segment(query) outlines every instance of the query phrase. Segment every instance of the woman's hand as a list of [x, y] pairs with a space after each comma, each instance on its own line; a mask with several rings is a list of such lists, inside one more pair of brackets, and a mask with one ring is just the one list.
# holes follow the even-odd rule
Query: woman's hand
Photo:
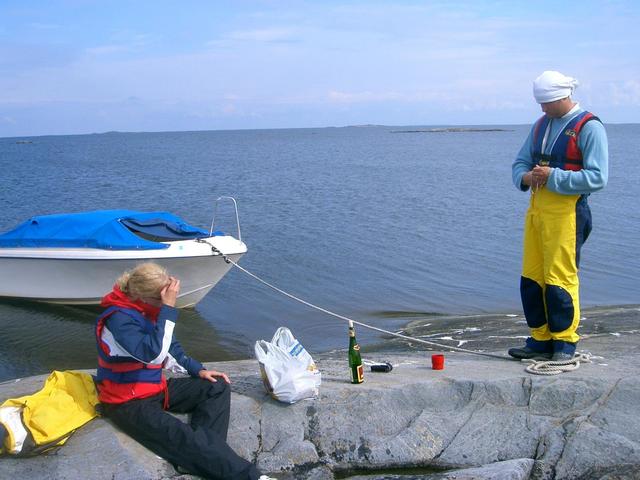
[[216, 377], [223, 378], [225, 382], [229, 384], [231, 383], [227, 375], [224, 373], [213, 370], [206, 370], [204, 369], [199, 371], [198, 376], [203, 379], [208, 380], [212, 382], [217, 382]]
[[174, 277], [169, 277], [169, 283], [163, 287], [160, 293], [161, 300], [163, 304], [173, 307], [175, 307], [177, 298], [180, 288], [180, 281]]

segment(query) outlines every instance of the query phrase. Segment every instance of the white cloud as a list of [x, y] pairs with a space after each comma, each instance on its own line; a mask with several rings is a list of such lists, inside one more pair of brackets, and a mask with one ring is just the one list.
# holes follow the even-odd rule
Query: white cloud
[[612, 83], [608, 86], [611, 92], [611, 104], [618, 106], [640, 106], [640, 81], [634, 80], [628, 80], [621, 83]]
[[129, 51], [130, 47], [127, 45], [117, 45], [105, 45], [94, 47], [86, 48], [85, 53], [92, 55], [107, 55]]
[[347, 104], [352, 103], [375, 102], [394, 100], [402, 100], [403, 95], [399, 94], [396, 92], [384, 92], [376, 93], [367, 91], [361, 92], [343, 92], [332, 90], [327, 93], [327, 97], [330, 102], [337, 103], [343, 103]]
[[521, 110], [529, 108], [531, 104], [528, 102], [517, 102], [506, 100], [498, 100], [494, 98], [488, 98], [486, 99], [479, 99], [479, 100], [462, 104], [462, 110], [471, 112], [476, 111], [485, 111], [489, 110], [493, 111], [516, 110]]
[[327, 92], [326, 99], [333, 103], [351, 104], [362, 103], [395, 102], [401, 103], [420, 102], [432, 102], [443, 103], [453, 101], [454, 99], [451, 94], [445, 91], [439, 91], [435, 89], [431, 89], [428, 91], [420, 91], [403, 93], [395, 91], [391, 91], [373, 92], [369, 91], [355, 92], [348, 92], [333, 90]]
[[238, 108], [233, 104], [229, 103], [227, 104], [222, 106], [221, 110], [224, 114], [233, 115], [238, 113]]
[[83, 51], [87, 54], [99, 56], [102, 55], [108, 55], [127, 52], [141, 51], [145, 47], [149, 45], [158, 38], [154, 35], [140, 33], [132, 34], [125, 32], [115, 34], [114, 43], [102, 45], [87, 48]]
[[609, 48], [613, 49], [615, 48], [626, 47], [637, 44], [637, 41], [632, 39], [624, 39], [608, 40], [598, 39], [596, 40], [585, 40], [579, 41], [575, 43], [575, 47], [584, 48]]
[[33, 23], [29, 23], [29, 27], [39, 30], [52, 30], [61, 28], [61, 25], [55, 24], [44, 23], [32, 22]]
[[[290, 28], [268, 28], [264, 29], [244, 30], [230, 32], [223, 37], [228, 40], [249, 42], [270, 43], [277, 43], [297, 41], [298, 35], [297, 30]], [[215, 41], [210, 43], [215, 44]]]

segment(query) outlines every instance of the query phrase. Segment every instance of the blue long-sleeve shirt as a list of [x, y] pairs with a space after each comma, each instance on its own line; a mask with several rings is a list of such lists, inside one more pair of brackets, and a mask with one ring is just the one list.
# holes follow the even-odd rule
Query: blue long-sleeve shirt
[[204, 369], [203, 365], [199, 362], [186, 355], [178, 341], [173, 338], [173, 331], [178, 314], [177, 309], [163, 304], [158, 317], [157, 323], [153, 324], [140, 316], [133, 316], [121, 311], [114, 312], [107, 320], [107, 328], [121, 349], [135, 359], [147, 364], [161, 364], [171, 357], [192, 376], [197, 377], [199, 371]]
[[[577, 194], [589, 194], [604, 188], [608, 180], [608, 143], [605, 128], [599, 121], [590, 121], [583, 126], [578, 137], [578, 145], [583, 157], [583, 169], [578, 171], [572, 171], [553, 168], [545, 186], [550, 190], [560, 194], [572, 195]], [[522, 184], [522, 177], [536, 165], [533, 156], [533, 138], [535, 123], [512, 165], [512, 177], [515, 187], [523, 191], [529, 190], [529, 186]], [[564, 130], [569, 121], [577, 114], [583, 111], [577, 103], [563, 118], [551, 120], [548, 137], [545, 147], [544, 155], [550, 153], [555, 140]]]

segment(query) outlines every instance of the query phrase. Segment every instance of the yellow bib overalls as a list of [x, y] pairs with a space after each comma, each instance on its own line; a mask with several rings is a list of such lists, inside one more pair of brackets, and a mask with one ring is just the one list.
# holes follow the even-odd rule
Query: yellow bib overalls
[[[571, 195], [555, 193], [544, 186], [536, 191], [532, 190], [529, 207], [525, 218], [523, 262], [520, 289], [523, 308], [528, 325], [531, 330], [531, 338], [527, 340], [527, 345], [537, 351], [551, 353], [560, 351], [572, 354], [579, 339], [577, 332], [580, 316], [579, 287], [578, 272], [581, 246], [586, 240], [591, 230], [591, 214], [587, 201], [588, 195]], [[582, 126], [586, 121], [597, 118], [588, 112], [576, 116], [559, 135], [549, 154], [542, 155], [543, 146], [539, 137], [534, 139], [534, 157], [538, 164], [568, 170], [580, 170], [582, 166], [582, 156], [577, 146], [577, 137]], [[537, 127], [544, 126], [544, 118]]]
[[563, 195], [542, 188], [531, 195], [530, 204], [525, 218], [523, 264], [521, 282], [521, 294], [524, 311], [533, 339], [542, 342], [551, 340], [575, 343], [580, 339], [576, 332], [580, 317], [578, 272], [580, 248], [591, 230], [591, 217], [586, 196], [576, 195]]

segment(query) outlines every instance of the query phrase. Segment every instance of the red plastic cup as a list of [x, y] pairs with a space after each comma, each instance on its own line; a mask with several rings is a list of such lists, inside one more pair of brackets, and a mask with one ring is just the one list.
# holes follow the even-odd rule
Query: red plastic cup
[[444, 355], [442, 354], [434, 354], [431, 356], [432, 364], [432, 369], [435, 370], [443, 370], [444, 368]]

